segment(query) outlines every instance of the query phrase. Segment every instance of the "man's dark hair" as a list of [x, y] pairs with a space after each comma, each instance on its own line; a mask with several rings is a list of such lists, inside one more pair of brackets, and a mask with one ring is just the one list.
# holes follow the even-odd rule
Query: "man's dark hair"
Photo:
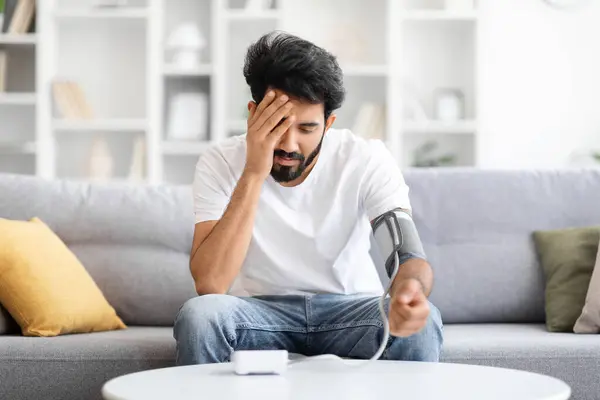
[[308, 41], [287, 33], [275, 31], [263, 36], [249, 47], [247, 52], [243, 71], [246, 81], [250, 87], [253, 99], [258, 105], [262, 100], [269, 86], [283, 91], [288, 94], [316, 104], [324, 103], [325, 119], [335, 110], [341, 107], [345, 97], [345, 91], [343, 85], [343, 73], [334, 56], [322, 48]]

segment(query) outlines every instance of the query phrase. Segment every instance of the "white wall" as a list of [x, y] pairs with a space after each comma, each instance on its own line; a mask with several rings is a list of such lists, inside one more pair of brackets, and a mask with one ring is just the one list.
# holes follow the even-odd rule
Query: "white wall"
[[584, 7], [575, 11], [560, 11], [547, 6], [543, 0], [479, 0], [482, 14], [480, 37], [480, 92], [481, 100], [480, 121], [483, 134], [481, 138], [481, 166], [485, 168], [560, 168], [575, 165], [577, 155], [591, 147], [600, 148], [600, 1], [592, 0]]

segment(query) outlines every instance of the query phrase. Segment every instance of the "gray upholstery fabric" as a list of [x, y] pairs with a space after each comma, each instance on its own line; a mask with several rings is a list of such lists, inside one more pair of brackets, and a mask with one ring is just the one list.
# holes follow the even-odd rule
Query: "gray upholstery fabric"
[[140, 186], [92, 184], [72, 181], [48, 181], [32, 177], [0, 174], [0, 218], [27, 220], [35, 216], [47, 223], [78, 257], [126, 324], [143, 325], [171, 325], [178, 309], [186, 300], [195, 295], [193, 281], [189, 272], [189, 255], [193, 232], [192, 196], [190, 188], [173, 186]]
[[444, 326], [444, 345], [442, 362], [474, 364], [526, 370], [556, 377], [564, 381], [572, 387], [572, 399], [585, 400], [600, 400], [600, 337], [596, 335], [581, 335], [566, 333], [549, 333], [543, 324], [456, 324]]
[[446, 323], [488, 322], [544, 322], [544, 282], [542, 270], [538, 263], [531, 235], [532, 230], [584, 226], [600, 223], [600, 170], [516, 171], [497, 171], [462, 169], [406, 170], [405, 177], [411, 190], [410, 195], [416, 221], [425, 249], [435, 271], [435, 284], [431, 299], [440, 309]]
[[120, 246], [100, 244], [74, 244], [69, 247], [81, 261], [124, 322], [129, 325], [164, 326], [172, 326], [178, 310], [185, 301], [196, 295], [189, 268], [189, 254], [170, 251], [160, 247], [138, 246]]
[[14, 400], [37, 399], [55, 400], [74, 399], [82, 400], [101, 399], [100, 391], [103, 384], [108, 380], [124, 374], [143, 370], [173, 366], [175, 355], [175, 344], [171, 327], [136, 327], [120, 331], [60, 336], [52, 338], [33, 338], [18, 336], [1, 336], [0, 341], [0, 398]]
[[88, 243], [127, 246], [148, 246], [161, 247], [171, 251], [189, 253], [193, 232], [192, 198], [190, 188], [182, 186], [141, 186], [122, 184], [91, 184], [82, 182], [62, 180], [44, 180], [29, 176], [7, 175], [0, 174], [0, 218], [28, 219], [34, 216], [39, 217], [50, 226], [67, 245]]

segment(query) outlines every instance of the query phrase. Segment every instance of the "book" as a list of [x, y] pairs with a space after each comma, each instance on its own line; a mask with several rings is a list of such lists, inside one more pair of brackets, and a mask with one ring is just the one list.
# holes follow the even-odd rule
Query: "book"
[[141, 182], [144, 180], [145, 170], [145, 139], [143, 135], [136, 137], [134, 142], [132, 156], [128, 178], [129, 181], [134, 182]]
[[91, 107], [82, 88], [81, 88], [79, 84], [73, 81], [64, 79], [56, 79], [52, 84], [52, 91], [55, 103], [57, 114], [64, 119], [93, 119], [94, 115]]
[[8, 29], [8, 33], [15, 34], [25, 34], [29, 31], [32, 25], [34, 20], [35, 10], [35, 0], [19, 0], [10, 19]]
[[67, 87], [64, 82], [56, 81], [52, 83], [52, 91], [54, 100], [54, 104], [57, 112], [61, 117], [69, 119], [75, 117], [75, 112], [69, 94]]
[[4, 12], [4, 16], [2, 30], [3, 33], [8, 33], [8, 29], [18, 2], [18, 0], [5, 0]]
[[97, 136], [93, 139], [88, 161], [88, 177], [94, 181], [108, 181], [113, 178], [114, 172], [114, 160], [108, 143], [105, 137]]
[[366, 137], [366, 132], [369, 126], [370, 120], [374, 110], [374, 104], [368, 102], [362, 104], [357, 112], [353, 127], [351, 128], [352, 132], [361, 137]]
[[71, 95], [74, 99], [74, 102], [77, 108], [79, 118], [88, 119], [92, 119], [94, 116], [90, 105], [80, 85], [74, 82], [69, 82], [69, 86]]
[[385, 108], [383, 105], [372, 102], [365, 102], [359, 109], [354, 124], [352, 128], [352, 132], [366, 139], [383, 139], [385, 135]]

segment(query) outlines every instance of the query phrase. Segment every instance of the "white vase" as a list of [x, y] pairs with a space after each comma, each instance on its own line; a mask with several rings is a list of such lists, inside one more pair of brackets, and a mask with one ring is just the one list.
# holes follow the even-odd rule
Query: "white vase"
[[193, 68], [199, 65], [201, 61], [202, 52], [206, 47], [207, 41], [198, 25], [190, 22], [186, 22], [178, 25], [171, 31], [167, 40], [166, 47], [168, 53], [172, 54], [172, 63], [181, 68]]
[[175, 141], [188, 140], [196, 140], [203, 141], [208, 139], [208, 96], [204, 93], [180, 93], [173, 96], [170, 102], [169, 107], [168, 138]]
[[200, 65], [201, 59], [200, 51], [195, 50], [191, 49], [192, 50], [181, 50], [176, 52], [173, 57], [173, 64], [182, 69], [192, 69]]
[[447, 89], [441, 89], [437, 91], [435, 102], [435, 111], [436, 119], [446, 122], [455, 122], [464, 118], [464, 98], [461, 92], [457, 90]]

